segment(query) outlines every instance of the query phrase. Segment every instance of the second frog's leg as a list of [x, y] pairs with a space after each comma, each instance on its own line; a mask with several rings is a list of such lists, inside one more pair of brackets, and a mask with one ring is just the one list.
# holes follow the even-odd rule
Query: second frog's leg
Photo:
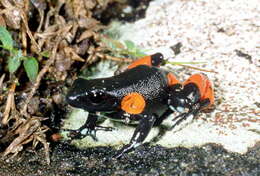
[[151, 114], [149, 115], [143, 115], [143, 116], [139, 121], [139, 123], [136, 129], [135, 130], [133, 135], [131, 139], [129, 144], [125, 145], [122, 149], [121, 148], [115, 156], [114, 154], [114, 158], [119, 158], [125, 153], [127, 153], [133, 150], [138, 146], [141, 145], [149, 133], [156, 119], [156, 116]]
[[160, 53], [154, 53], [156, 54], [145, 56], [143, 57], [133, 61], [130, 65], [127, 66], [129, 67], [119, 70], [118, 69], [115, 73], [115, 75], [118, 75], [124, 71], [128, 69], [131, 69], [140, 65], [144, 65], [151, 66], [159, 67], [160, 65], [164, 65], [166, 63], [162, 54]]

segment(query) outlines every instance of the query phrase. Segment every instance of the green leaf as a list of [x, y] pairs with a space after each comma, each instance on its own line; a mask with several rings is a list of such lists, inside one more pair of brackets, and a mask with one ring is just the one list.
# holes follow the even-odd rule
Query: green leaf
[[49, 58], [50, 56], [50, 52], [46, 50], [47, 51], [42, 51], [40, 54], [41, 56]]
[[22, 54], [21, 50], [14, 50], [13, 55], [14, 53], [14, 56], [10, 56], [8, 60], [8, 69], [10, 73], [14, 73], [19, 67], [21, 64]]
[[0, 26], [0, 40], [2, 44], [2, 47], [8, 50], [12, 50], [13, 48], [13, 41], [11, 36], [9, 32], [4, 27]]
[[147, 56], [147, 54], [139, 49], [137, 49], [136, 53], [135, 53], [137, 57], [142, 57]]
[[35, 81], [37, 76], [39, 67], [38, 65], [38, 61], [33, 57], [25, 57], [25, 60], [23, 62], [24, 67], [28, 77], [29, 78], [31, 82]]
[[124, 42], [128, 50], [132, 50], [136, 48], [134, 42], [133, 42], [129, 40], [125, 40]]

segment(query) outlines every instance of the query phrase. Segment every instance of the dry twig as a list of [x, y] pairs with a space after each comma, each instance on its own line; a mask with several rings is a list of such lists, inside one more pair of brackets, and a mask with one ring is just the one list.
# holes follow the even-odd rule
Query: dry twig
[[13, 153], [13, 155], [12, 157], [16, 156], [23, 148], [23, 145], [33, 141], [33, 147], [35, 148], [38, 143], [39, 142], [40, 142], [44, 145], [46, 158], [48, 164], [50, 163], [49, 150], [49, 145], [45, 139], [45, 135], [44, 133], [49, 129], [45, 126], [42, 126], [41, 123], [41, 119], [38, 117], [33, 117], [29, 119], [28, 118], [25, 122], [24, 120], [21, 125], [15, 130], [14, 134], [18, 134], [19, 136], [13, 140], [11, 144], [7, 147], [3, 154], [3, 156], [7, 156], [8, 154]]
[[11, 86], [8, 94], [8, 98], [7, 98], [5, 110], [3, 114], [3, 118], [1, 123], [4, 125], [7, 125], [10, 119], [9, 117], [10, 115], [11, 109], [15, 110], [14, 95], [16, 87], [16, 80]]

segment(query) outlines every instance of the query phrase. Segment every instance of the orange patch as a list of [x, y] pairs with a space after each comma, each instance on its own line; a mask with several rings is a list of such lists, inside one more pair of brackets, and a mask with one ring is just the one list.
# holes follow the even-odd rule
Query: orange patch
[[121, 102], [121, 109], [130, 114], [138, 114], [142, 113], [145, 107], [146, 103], [143, 96], [140, 94], [136, 92], [134, 92], [129, 94], [124, 97], [123, 98]]
[[200, 94], [201, 94], [201, 96], [202, 98], [206, 89], [206, 80], [205, 76], [204, 76], [201, 74], [193, 74], [195, 75], [191, 75], [188, 80], [187, 79], [184, 83], [184, 86], [190, 83], [194, 83], [197, 87], [198, 86]]
[[209, 98], [210, 101], [210, 105], [214, 104], [214, 92], [213, 87], [210, 81], [208, 79], [207, 81], [206, 85], [207, 84], [204, 96], [202, 98], [204, 99]]
[[55, 133], [51, 135], [52, 142], [53, 141], [58, 142], [59, 141], [63, 138], [62, 137], [59, 133]]
[[195, 74], [191, 76], [188, 80], [184, 82], [184, 86], [185, 85], [189, 83], [193, 83], [197, 85], [199, 89], [201, 95], [201, 99], [205, 99], [209, 98], [210, 102], [210, 105], [214, 103], [214, 91], [211, 83], [205, 75], [201, 74]]
[[136, 60], [129, 65], [128, 68], [128, 69], [132, 69], [133, 68], [140, 65], [145, 65], [152, 66], [151, 60], [151, 56], [145, 56], [141, 58]]
[[170, 86], [176, 84], [180, 84], [179, 79], [178, 81], [174, 74], [170, 73], [167, 74], [168, 85]]

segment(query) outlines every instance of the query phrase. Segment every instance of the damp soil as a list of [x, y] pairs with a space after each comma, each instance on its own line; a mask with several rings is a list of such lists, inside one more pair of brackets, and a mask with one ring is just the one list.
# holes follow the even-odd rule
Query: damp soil
[[23, 152], [20, 156], [14, 159], [6, 161], [0, 160], [0, 175], [13, 176], [35, 176], [33, 175], [41, 176], [50, 175], [63, 176], [106, 175], [190, 175], [248, 175], [255, 176], [260, 174], [260, 143], [253, 148], [252, 148], [245, 154], [231, 153], [222, 148], [221, 146], [213, 144], [208, 144], [201, 147], [186, 148], [180, 147], [168, 149], [160, 146], [153, 146], [146, 144], [140, 147], [134, 152], [125, 155], [120, 159], [111, 159], [111, 156], [117, 151], [113, 148], [107, 147], [97, 147], [80, 150], [70, 145], [59, 143], [52, 147], [51, 160], [51, 164], [47, 165], [44, 159], [44, 154], [43, 150], [38, 151], [37, 153], [30, 151]]

